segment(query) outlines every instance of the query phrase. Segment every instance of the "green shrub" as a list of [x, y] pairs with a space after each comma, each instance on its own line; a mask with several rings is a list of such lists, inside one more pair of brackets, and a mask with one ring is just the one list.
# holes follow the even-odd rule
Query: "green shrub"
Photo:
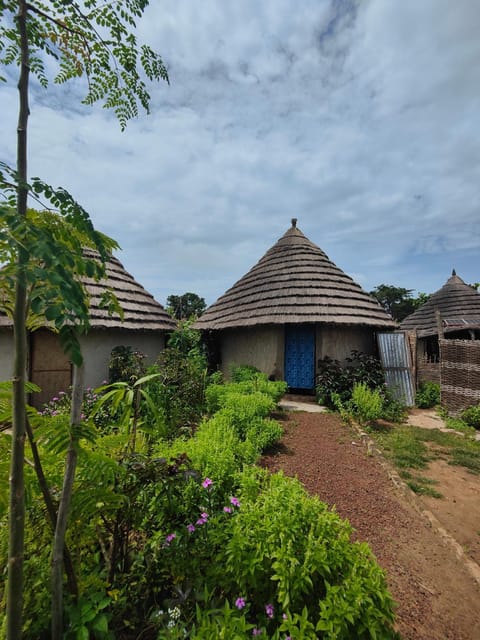
[[382, 395], [383, 397], [383, 405], [381, 418], [389, 422], [398, 423], [404, 422], [408, 414], [407, 408], [400, 402], [393, 397], [388, 388], [385, 388]]
[[[316, 638], [315, 631], [322, 631], [326, 637], [346, 638], [395, 637], [391, 627], [393, 619], [393, 603], [387, 589], [384, 575], [366, 544], [350, 542], [352, 527], [317, 498], [309, 496], [299, 482], [279, 474], [270, 475], [258, 469], [246, 469], [242, 477], [239, 495], [241, 506], [236, 516], [228, 521], [229, 533], [207, 575], [210, 584], [215, 584], [233, 602], [239, 597], [245, 599], [245, 607], [248, 611], [247, 620], [263, 631], [266, 637], [277, 638], [280, 631], [293, 637]], [[302, 617], [309, 632], [304, 635], [299, 635], [299, 621]]]
[[230, 369], [230, 378], [233, 383], [239, 382], [250, 381], [254, 379], [261, 371], [255, 367], [251, 365], [233, 365]]
[[418, 408], [431, 408], [435, 406], [440, 403], [440, 385], [436, 383], [429, 381], [425, 381], [420, 384], [415, 397], [415, 403]]
[[382, 417], [383, 413], [383, 399], [378, 389], [371, 390], [365, 383], [355, 383], [352, 392], [352, 397], [348, 406], [349, 410], [357, 421], [362, 425], [366, 425]]
[[466, 409], [461, 413], [460, 418], [469, 426], [474, 428], [478, 430], [480, 429], [480, 404], [471, 406]]
[[345, 365], [328, 357], [318, 362], [318, 373], [316, 379], [316, 394], [319, 402], [333, 408], [332, 394], [337, 394], [337, 401], [346, 402], [351, 399], [353, 388], [356, 383], [362, 382], [372, 389], [384, 389], [385, 385], [384, 373], [380, 361], [373, 356], [365, 354], [353, 349], [350, 357], [346, 358]]
[[256, 374], [252, 379], [224, 384], [210, 384], [205, 391], [206, 407], [209, 414], [211, 414], [226, 406], [230, 402], [227, 398], [233, 394], [237, 397], [240, 395], [245, 396], [261, 394], [268, 397], [274, 403], [269, 411], [273, 410], [276, 404], [286, 392], [287, 386], [285, 382], [281, 381], [269, 381], [264, 374]]
[[137, 350], [133, 350], [132, 347], [120, 345], [113, 348], [111, 352], [109, 363], [109, 378], [108, 382], [112, 383], [120, 381], [124, 382], [133, 383], [139, 378], [145, 375], [145, 367], [143, 362], [145, 355]]
[[[207, 374], [207, 361], [200, 339], [200, 332], [192, 329], [189, 322], [180, 323], [179, 328], [170, 335], [166, 349], [161, 353], [155, 365], [148, 368], [148, 374], [157, 374], [155, 378], [151, 378], [144, 387], [144, 391], [152, 400], [156, 408], [156, 413], [162, 416], [165, 423], [169, 438], [173, 439], [183, 433], [190, 433], [196, 428], [206, 409], [205, 398], [205, 391], [211, 379]], [[145, 406], [144, 417], [146, 422], [155, 422], [156, 417], [150, 407]], [[218, 379], [218, 374], [213, 374], [212, 379]]]

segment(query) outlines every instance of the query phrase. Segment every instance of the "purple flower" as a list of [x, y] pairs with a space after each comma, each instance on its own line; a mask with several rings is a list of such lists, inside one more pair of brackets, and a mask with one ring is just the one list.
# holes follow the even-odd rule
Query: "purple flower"
[[234, 496], [233, 495], [230, 499], [230, 503], [235, 507], [240, 507], [240, 501]]
[[223, 509], [224, 512], [227, 513], [232, 513], [232, 509], [230, 507], [226, 506], [224, 506]]
[[166, 536], [165, 541], [163, 545], [164, 547], [168, 547], [172, 541], [176, 538], [176, 534], [175, 533], [171, 533]]
[[193, 524], [189, 524], [188, 526], [187, 524], [187, 529], [189, 533], [193, 533], [195, 530], [195, 526]]
[[238, 598], [237, 598], [235, 602], [235, 606], [240, 610], [244, 608], [246, 606], [246, 602], [244, 598], [240, 597]]
[[255, 628], [254, 628], [252, 632], [252, 635], [255, 636], [261, 635], [263, 633], [261, 629]]
[[273, 618], [274, 612], [274, 607], [272, 604], [268, 604], [265, 606], [265, 610], [266, 614], [270, 619]]
[[59, 401], [59, 397], [56, 396], [52, 398], [51, 402], [55, 402]]
[[201, 516], [196, 522], [196, 524], [200, 526], [201, 525], [205, 524], [207, 521], [209, 516], [208, 513], [202, 511]]
[[210, 488], [213, 484], [213, 481], [209, 478], [208, 477], [202, 482], [202, 486], [205, 490], [206, 489]]

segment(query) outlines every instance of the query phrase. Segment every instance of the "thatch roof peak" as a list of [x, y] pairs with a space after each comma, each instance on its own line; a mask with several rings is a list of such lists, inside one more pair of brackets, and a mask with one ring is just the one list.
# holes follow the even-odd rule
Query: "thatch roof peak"
[[297, 219], [293, 218], [292, 225], [284, 234], [265, 254], [252, 269], [212, 305], [205, 312], [194, 325], [201, 329], [221, 329], [274, 324], [316, 323], [369, 326], [379, 328], [394, 328], [395, 323], [377, 302], [331, 261], [321, 249], [307, 238], [297, 226]]
[[443, 323], [443, 331], [450, 332], [466, 329], [480, 329], [480, 294], [472, 287], [464, 282], [462, 278], [457, 275], [454, 268], [451, 276], [441, 288], [430, 296], [424, 304], [402, 321], [400, 329], [411, 330], [416, 329], [419, 337], [426, 337], [430, 335], [437, 335], [438, 331], [437, 320], [437, 312], [439, 312]]

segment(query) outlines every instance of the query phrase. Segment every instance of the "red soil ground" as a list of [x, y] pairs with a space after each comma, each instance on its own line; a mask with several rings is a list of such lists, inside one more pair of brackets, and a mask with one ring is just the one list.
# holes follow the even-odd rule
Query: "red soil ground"
[[[397, 603], [397, 628], [404, 640], [480, 640], [480, 583], [467, 568], [468, 556], [458, 558], [454, 550], [437, 531], [437, 527], [426, 519], [418, 509], [426, 506], [418, 498], [396, 486], [389, 475], [388, 466], [377, 451], [369, 452], [356, 431], [342, 424], [337, 416], [325, 413], [289, 412], [280, 416], [285, 430], [282, 443], [262, 459], [262, 465], [273, 471], [283, 470], [287, 475], [297, 476], [310, 493], [319, 495], [321, 499], [336, 509], [340, 516], [349, 520], [356, 531], [355, 537], [369, 543], [379, 563], [386, 572], [390, 590]], [[463, 516], [461, 506], [452, 512], [449, 522], [462, 521], [467, 515], [472, 523], [468, 528], [470, 538], [479, 537], [480, 525], [480, 512], [478, 508], [471, 513], [471, 505], [465, 506]], [[438, 489], [448, 499], [443, 483]], [[460, 482], [464, 482], [465, 473], [460, 475]], [[452, 498], [444, 511], [453, 505]], [[469, 557], [475, 558], [477, 549]]]

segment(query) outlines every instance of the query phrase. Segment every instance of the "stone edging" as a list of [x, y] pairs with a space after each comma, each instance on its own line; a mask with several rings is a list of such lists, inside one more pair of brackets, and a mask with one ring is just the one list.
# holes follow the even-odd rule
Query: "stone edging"
[[379, 462], [385, 470], [390, 479], [396, 488], [401, 491], [407, 500], [422, 517], [427, 520], [432, 529], [439, 535], [444, 545], [451, 548], [454, 552], [457, 558], [464, 566], [475, 581], [480, 584], [480, 566], [472, 559], [467, 556], [462, 547], [458, 542], [441, 524], [431, 511], [423, 508], [419, 501], [418, 497], [402, 479], [399, 475], [385, 459], [383, 454], [376, 446], [374, 441], [361, 428], [358, 424], [352, 421], [351, 424], [357, 432], [364, 444], [369, 454], [376, 453]]

